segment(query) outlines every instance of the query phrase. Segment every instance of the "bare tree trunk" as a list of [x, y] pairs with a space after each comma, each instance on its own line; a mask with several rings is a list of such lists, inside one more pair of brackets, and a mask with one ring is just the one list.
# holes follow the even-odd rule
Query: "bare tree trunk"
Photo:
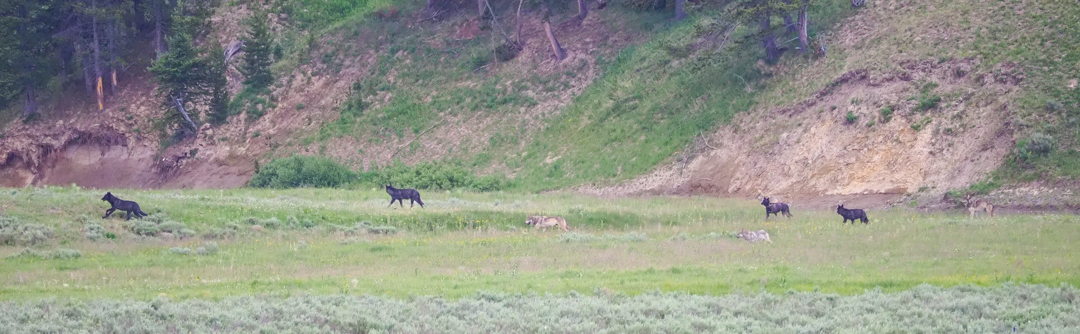
[[805, 53], [808, 49], [808, 42], [807, 27], [808, 19], [807, 21], [808, 0], [803, 0], [802, 5], [800, 8], [798, 22], [800, 45], [800, 52]]
[[583, 20], [587, 17], [588, 13], [588, 9], [585, 0], [578, 0], [579, 13], [578, 16], [579, 19]]
[[94, 56], [93, 54], [94, 72], [96, 83], [96, 93], [99, 110], [103, 110], [103, 101], [104, 97], [103, 88], [103, 74], [101, 66], [100, 41], [98, 31], [97, 16], [98, 16], [96, 4], [96, 0], [92, 0], [92, 16], [93, 42]]
[[[791, 12], [784, 12], [783, 15], [784, 24], [785, 28], [788, 33], [795, 33], [799, 30], [795, 21], [792, 17]], [[791, 3], [791, 0], [784, 0], [784, 3], [788, 5]]]
[[111, 95], [116, 95], [118, 82], [117, 77], [117, 68], [119, 64], [117, 53], [117, 44], [119, 39], [118, 34], [118, 25], [120, 24], [119, 20], [114, 19], [108, 27], [106, 41], [108, 43], [109, 71], [111, 75], [111, 82], [110, 87]]
[[517, 24], [517, 30], [516, 43], [519, 49], [524, 47], [524, 43], [522, 40], [521, 35], [522, 27], [523, 23], [521, 17], [521, 13], [522, 5], [524, 0], [519, 0], [519, 4], [517, 12], [517, 16], [516, 20]]
[[561, 47], [552, 31], [548, 22], [544, 23], [545, 30], [550, 42], [555, 56], [557, 61], [560, 61], [566, 58], [566, 54], [565, 50]]
[[776, 38], [771, 28], [770, 16], [768, 13], [764, 13], [763, 17], [761, 18], [760, 25], [763, 46], [766, 54], [766, 60], [771, 63], [779, 59], [781, 52], [776, 44]]
[[[19, 80], [22, 84], [25, 99], [23, 116], [25, 117], [37, 112], [36, 99], [36, 94], [34, 82], [34, 75], [33, 71], [35, 66], [28, 53], [18, 64], [20, 73]], [[28, 19], [16, 27], [16, 36], [19, 40], [19, 47], [25, 52], [30, 53], [27, 36], [28, 24]], [[20, 9], [18, 14], [20, 19], [29, 17], [29, 13], [24, 9]]]
[[182, 100], [179, 98], [174, 97], [173, 100], [177, 107], [180, 113], [183, 118], [191, 127], [194, 132], [198, 132], [198, 128], [195, 124], [191, 119], [186, 111], [186, 109], [184, 108]]
[[684, 5], [686, 0], [676, 0], [675, 5], [675, 16], [674, 20], [679, 21], [680, 21], [686, 18], [686, 14], [684, 10]]
[[94, 97], [93, 78], [93, 74], [91, 70], [91, 56], [85, 41], [81, 37], [77, 45], [77, 49], [76, 53], [80, 54], [84, 80], [85, 89], [88, 97]]
[[478, 13], [479, 17], [483, 17], [486, 8], [487, 2], [484, 0], [479, 0], [477, 1], [478, 9]]
[[25, 99], [24, 110], [23, 116], [25, 117], [37, 112], [36, 95], [36, 91], [32, 84], [28, 82], [24, 86]]
[[156, 55], [155, 59], [159, 58], [163, 54], [165, 53], [165, 46], [163, 32], [163, 12], [164, 0], [151, 0], [153, 4], [154, 8], [155, 31], [154, 32], [155, 36], [154, 40], [155, 44]]

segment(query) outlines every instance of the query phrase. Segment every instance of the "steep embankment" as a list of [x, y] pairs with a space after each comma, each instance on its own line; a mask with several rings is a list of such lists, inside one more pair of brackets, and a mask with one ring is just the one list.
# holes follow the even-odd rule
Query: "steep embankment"
[[[157, 138], [145, 138], [160, 111], [147, 84], [128, 89], [103, 113], [54, 124], [55, 120], [8, 128], [1, 152], [6, 185], [76, 183], [105, 186], [185, 187], [228, 187], [242, 185], [260, 162], [293, 154], [326, 155], [360, 170], [399, 162], [446, 161], [480, 172], [512, 175], [518, 188], [533, 191], [574, 187], [595, 194], [659, 193], [752, 196], [760, 193], [788, 198], [819, 198], [819, 203], [858, 196], [884, 203], [912, 193], [933, 196], [991, 179], [1040, 180], [1052, 186], [1077, 175], [1075, 130], [1080, 106], [1077, 28], [1078, 7], [1063, 3], [910, 0], [871, 3], [854, 10], [847, 1], [816, 2], [811, 8], [811, 36], [828, 46], [828, 56], [801, 56], [791, 49], [777, 65], [764, 65], [755, 27], [736, 24], [711, 8], [692, 8], [689, 20], [672, 24], [667, 13], [644, 13], [616, 3], [579, 21], [570, 8], [525, 8], [521, 23], [524, 47], [516, 53], [503, 49], [504, 35], [515, 35], [515, 6], [495, 4], [498, 22], [478, 18], [467, 7], [432, 11], [416, 10], [422, 3], [406, 3], [307, 31], [286, 14], [271, 15], [287, 54], [275, 66], [277, 78], [261, 119], [235, 114], [224, 126], [202, 129], [198, 136], [162, 149]], [[214, 20], [218, 44], [238, 40], [248, 3], [221, 7]], [[541, 21], [548, 14], [569, 57], [559, 63], [552, 59]], [[1051, 138], [1054, 149], [1018, 158], [1009, 154], [1028, 149], [1029, 138]], [[95, 166], [125, 166], [127, 178], [106, 176]], [[240, 89], [241, 74], [233, 70], [228, 77], [234, 93]], [[86, 167], [96, 171], [84, 177], [73, 171]], [[792, 49], [794, 34], [779, 36]]]
[[[8, 125], [0, 152], [4, 186], [78, 183], [89, 187], [234, 187], [243, 185], [261, 161], [293, 154], [327, 155], [358, 169], [387, 165], [394, 161], [409, 163], [449, 159], [468, 160], [478, 169], [514, 173], [505, 166], [489, 163], [492, 157], [523, 145], [595, 78], [601, 75], [599, 60], [647, 37], [652, 27], [639, 21], [629, 28], [624, 20], [663, 21], [659, 16], [629, 12], [609, 15], [597, 11], [583, 20], [567, 19], [573, 15], [565, 8], [556, 8], [551, 20], [564, 19], [555, 28], [569, 57], [559, 62], [552, 59], [537, 8], [524, 8], [520, 32], [525, 45], [508, 59], [492, 61], [492, 35], [505, 33], [513, 16], [504, 16], [501, 27], [479, 19], [467, 7], [448, 2], [436, 11], [412, 10], [423, 3], [415, 1], [377, 11], [367, 10], [331, 24], [312, 25], [275, 12], [268, 18], [287, 54], [274, 65], [276, 79], [271, 96], [258, 107], [264, 114], [256, 119], [241, 111], [219, 127], [202, 126], [197, 136], [173, 143], [171, 139], [148, 134], [161, 130], [162, 109], [153, 92], [154, 84], [140, 69], [100, 113], [84, 103], [63, 110], [47, 111], [44, 121]], [[252, 13], [249, 2], [221, 7], [211, 20], [216, 30], [206, 42], [227, 45], [241, 39], [242, 21]], [[233, 62], [227, 76], [232, 94], [241, 92], [243, 77]], [[511, 6], [501, 6], [499, 13], [513, 13]]]
[[[1041, 180], [1032, 185], [1021, 184], [987, 195], [999, 203], [1028, 207], [1076, 207], [1080, 200], [1069, 188], [1070, 161], [1076, 159], [1075, 119], [1080, 62], [1075, 54], [1075, 37], [1066, 34], [1076, 23], [1061, 23], [1078, 16], [1080, 9], [1063, 4], [999, 3], [986, 7], [981, 2], [896, 1], [871, 3], [828, 34], [829, 57], [808, 62], [791, 58], [765, 70], [774, 74], [754, 108], [708, 136], [699, 136], [677, 160], [643, 176], [616, 186], [584, 187], [584, 191], [600, 194], [657, 193], [755, 196], [759, 194], [796, 199], [809, 206], [834, 205], [838, 199], [877, 205], [897, 201], [906, 194], [937, 203], [943, 193], [982, 181], [1016, 177], [1001, 170], [1042, 170], [1037, 175], [1020, 178]], [[1055, 138], [1055, 149], [1044, 156], [1019, 160], [1013, 153], [1025, 148], [1034, 132]]]

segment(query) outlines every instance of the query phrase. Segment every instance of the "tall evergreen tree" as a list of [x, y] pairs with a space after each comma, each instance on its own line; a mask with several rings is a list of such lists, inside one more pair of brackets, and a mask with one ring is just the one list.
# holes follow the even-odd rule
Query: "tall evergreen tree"
[[158, 82], [157, 94], [163, 99], [163, 106], [169, 111], [165, 116], [168, 122], [177, 126], [177, 131], [183, 136], [193, 134], [198, 128], [193, 119], [195, 105], [207, 95], [208, 87], [205, 78], [207, 67], [204, 60], [200, 59], [198, 49], [194, 46], [190, 35], [185, 32], [180, 32], [168, 39], [168, 50], [153, 62], [149, 70]]
[[209, 92], [210, 96], [207, 114], [208, 121], [212, 124], [219, 125], [225, 122], [229, 114], [228, 104], [229, 102], [229, 94], [227, 86], [227, 76], [226, 78], [227, 65], [225, 61], [225, 51], [223, 47], [217, 43], [213, 43], [206, 58], [207, 68], [205, 80], [209, 83]]
[[256, 90], [260, 90], [268, 86], [273, 82], [273, 78], [269, 68], [272, 62], [272, 50], [273, 38], [270, 34], [267, 24], [267, 13], [260, 11], [256, 11], [246, 20], [247, 28], [246, 34], [243, 39], [244, 45], [244, 63], [241, 70], [245, 76], [244, 84]]
[[[18, 55], [19, 37], [14, 34], [9, 33], [5, 34], [0, 34], [0, 110], [4, 109], [19, 97], [20, 92], [16, 59]], [[4, 1], [0, 3], [0, 31], [16, 31], [17, 21], [14, 17], [15, 11], [14, 2]]]
[[57, 58], [53, 49], [55, 45], [54, 33], [57, 29], [57, 4], [49, 0], [10, 0], [0, 5], [0, 27], [7, 27], [2, 32], [13, 36], [0, 37], [0, 53], [3, 57], [0, 61], [0, 74], [11, 74], [0, 79], [0, 87], [7, 86], [14, 87], [15, 94], [0, 94], [0, 103], [8, 103], [21, 95], [24, 101], [24, 117], [37, 112], [37, 101], [38, 91], [53, 74], [52, 69], [56, 67]]

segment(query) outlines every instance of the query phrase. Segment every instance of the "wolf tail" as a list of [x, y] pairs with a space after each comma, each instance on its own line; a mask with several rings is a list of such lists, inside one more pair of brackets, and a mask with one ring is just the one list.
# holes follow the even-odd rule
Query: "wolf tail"
[[417, 195], [416, 200], [423, 209], [424, 205], [424, 204], [420, 198], [419, 195]]

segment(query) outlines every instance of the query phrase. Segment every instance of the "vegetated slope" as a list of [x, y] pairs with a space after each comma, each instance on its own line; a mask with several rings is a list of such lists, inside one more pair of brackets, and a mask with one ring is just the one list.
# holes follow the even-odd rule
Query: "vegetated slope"
[[[227, 123], [218, 127], [203, 126], [195, 137], [176, 143], [155, 133], [162, 111], [153, 93], [153, 80], [145, 78], [127, 87], [101, 112], [90, 113], [85, 104], [45, 113], [45, 121], [7, 125], [4, 144], [0, 145], [1, 173], [12, 176], [1, 183], [7, 186], [78, 183], [89, 186], [152, 187], [231, 187], [243, 185], [261, 161], [297, 153], [326, 155], [360, 169], [387, 165], [396, 160], [408, 163], [453, 159], [480, 170], [513, 171], [491, 163], [498, 153], [515, 150], [596, 77], [605, 58], [663, 28], [652, 24], [666, 21], [666, 15], [611, 9], [574, 21], [569, 7], [555, 7], [542, 14], [535, 4], [523, 8], [521, 22], [522, 50], [493, 57], [494, 49], [504, 47], [516, 24], [514, 7], [496, 4], [497, 21], [481, 19], [457, 1], [426, 11], [418, 0], [394, 5], [372, 0], [345, 17], [319, 7], [319, 15], [308, 13], [301, 1], [282, 1], [263, 8], [273, 11], [268, 17], [275, 29], [285, 55], [274, 64], [276, 79], [269, 97], [252, 99], [251, 107], [240, 107]], [[244, 29], [241, 23], [260, 3], [228, 3], [219, 8], [212, 20], [215, 29], [206, 43], [227, 44], [239, 40]], [[569, 57], [559, 62], [551, 58], [541, 19], [548, 15]], [[233, 95], [240, 93], [243, 78], [235, 62], [228, 76]], [[90, 170], [60, 179], [48, 176], [55, 170]], [[115, 177], [99, 177], [108, 170], [128, 176], [121, 182], [114, 182]], [[117, 154], [94, 156], [91, 151], [113, 152]], [[106, 134], [115, 141], [94, 140]], [[252, 110], [263, 116], [251, 117]]]
[[1080, 93], [1075, 82], [1080, 76], [1080, 56], [1077, 52], [1080, 9], [1072, 4], [1039, 2], [991, 3], [976, 1], [902, 1], [898, 2], [870, 2], [854, 16], [838, 24], [828, 36], [828, 57], [807, 61], [790, 55], [776, 66], [762, 68], [773, 74], [760, 89], [755, 108], [712, 134], [699, 137], [676, 161], [625, 184], [607, 187], [589, 187], [588, 191], [605, 194], [640, 192], [769, 195], [802, 198], [819, 195], [890, 194], [925, 192], [938, 195], [955, 188], [980, 193], [1009, 181], [1042, 180], [1060, 187], [1042, 191], [1048, 195], [1070, 197], [1059, 205], [1080, 205], [1065, 184], [1077, 175], [1077, 138], [1080, 115]]
[[[315, 20], [276, 5], [273, 17], [286, 56], [274, 65], [278, 80], [259, 120], [238, 115], [219, 128], [204, 127], [197, 137], [161, 150], [155, 137], [138, 135], [152, 124], [132, 111], [153, 109], [147, 88], [141, 107], [125, 107], [123, 100], [102, 114], [131, 124], [116, 128], [129, 145], [140, 146], [147, 161], [131, 164], [131, 170], [153, 170], [144, 186], [228, 187], [243, 184], [259, 162], [298, 153], [330, 156], [357, 169], [437, 160], [465, 166], [478, 173], [506, 173], [523, 190], [547, 190], [590, 183], [609, 185], [653, 172], [627, 183], [593, 190], [599, 193], [661, 192], [747, 195], [762, 192], [790, 196], [818, 194], [903, 193], [927, 189], [943, 191], [975, 182], [997, 169], [1001, 179], [1046, 179], [1075, 176], [1077, 95], [1073, 52], [1076, 9], [1057, 3], [995, 4], [983, 12], [978, 1], [946, 2], [926, 1], [872, 3], [854, 10], [847, 1], [817, 2], [811, 9], [811, 36], [828, 44], [828, 57], [804, 57], [791, 50], [777, 66], [762, 63], [755, 29], [726, 19], [714, 8], [692, 8], [691, 19], [671, 24], [667, 13], [641, 12], [617, 3], [576, 22], [573, 9], [525, 7], [521, 23], [524, 46], [516, 55], [504, 47], [516, 34], [516, 7], [495, 3], [496, 21], [450, 4], [447, 10], [423, 11], [419, 2], [389, 5], [375, 2], [345, 18]], [[54, 167], [48, 162], [66, 159], [67, 146], [82, 136], [70, 136], [49, 147], [39, 145], [50, 120], [5, 133], [8, 137], [30, 136], [25, 147], [6, 148], [5, 174], [25, 176], [12, 185], [57, 183], [41, 175]], [[238, 39], [249, 4], [225, 4], [214, 19], [219, 44]], [[541, 25], [546, 14], [571, 57], [555, 63]], [[1050, 151], [1027, 145], [1036, 131], [1052, 138]], [[92, 126], [98, 121], [56, 124], [57, 129]], [[234, 71], [230, 77], [235, 91], [242, 76]], [[208, 173], [221, 176], [206, 183]]]

